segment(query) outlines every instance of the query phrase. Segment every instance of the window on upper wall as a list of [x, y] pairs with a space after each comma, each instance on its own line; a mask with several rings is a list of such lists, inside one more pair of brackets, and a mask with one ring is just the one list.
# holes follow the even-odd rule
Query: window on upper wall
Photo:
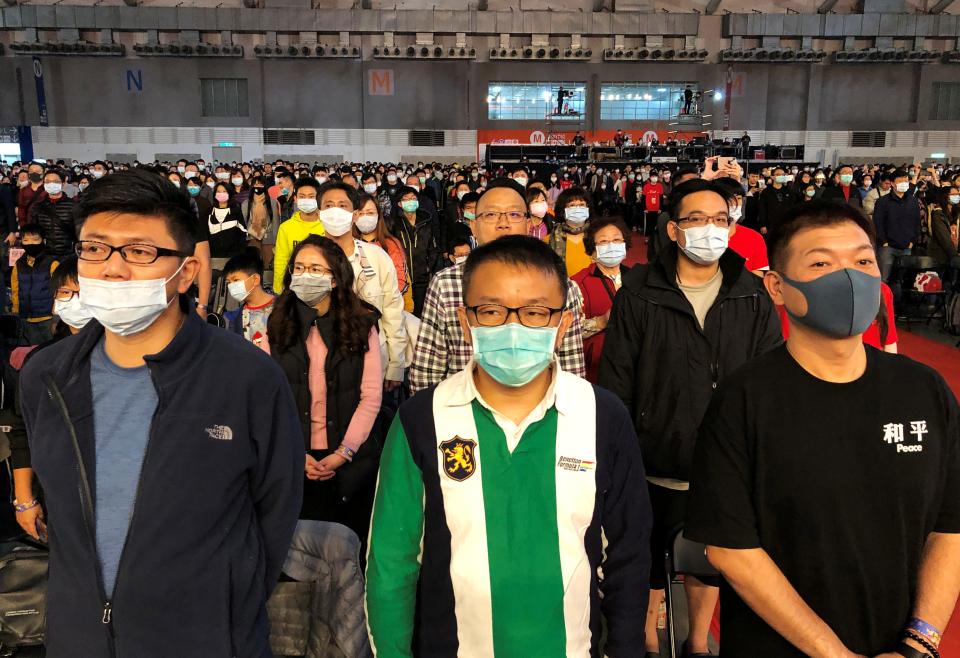
[[[545, 120], [548, 116], [552, 119], [577, 121], [582, 120], [585, 106], [586, 82], [563, 81], [547, 82], [527, 81], [529, 82], [489, 82], [487, 96], [488, 118], [492, 120]], [[561, 99], [561, 87], [564, 94]]]
[[248, 81], [244, 78], [201, 78], [201, 115], [205, 117], [249, 117], [248, 88]]
[[605, 83], [601, 84], [600, 109], [600, 120], [666, 120], [677, 116], [685, 109], [684, 92], [689, 85], [693, 97], [689, 109], [690, 114], [699, 113], [702, 101], [698, 82], [625, 82]]
[[960, 83], [950, 82], [934, 82], [932, 88], [932, 93], [929, 120], [960, 120]]

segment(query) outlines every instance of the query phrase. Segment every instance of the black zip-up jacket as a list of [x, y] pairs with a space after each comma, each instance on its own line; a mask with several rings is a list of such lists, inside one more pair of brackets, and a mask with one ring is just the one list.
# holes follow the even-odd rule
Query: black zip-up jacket
[[426, 286], [429, 282], [432, 275], [440, 269], [442, 264], [438, 239], [439, 230], [437, 224], [428, 211], [417, 209], [415, 226], [411, 226], [397, 205], [398, 210], [394, 217], [392, 232], [401, 241], [407, 260], [407, 271], [413, 284]]
[[634, 267], [625, 275], [612, 309], [600, 365], [599, 384], [617, 394], [632, 413], [648, 475], [689, 480], [696, 432], [719, 381], [745, 362], [783, 343], [779, 318], [760, 278], [745, 270], [744, 259], [728, 249], [719, 261], [724, 282], [701, 330], [692, 306], [676, 283], [677, 247], [675, 243], [663, 251], [657, 263]]
[[158, 396], [132, 514], [112, 597], [105, 596], [95, 539], [96, 489], [94, 419], [89, 356], [105, 332], [94, 320], [78, 334], [46, 348], [28, 363], [21, 375], [21, 401], [35, 470], [45, 494], [49, 520], [50, 552], [46, 646], [48, 658], [123, 658], [257, 658], [271, 656], [265, 602], [278, 579], [302, 503], [303, 443], [292, 393], [279, 367], [264, 353], [240, 337], [206, 324], [181, 300], [186, 317], [178, 334], [162, 352], [145, 358]]
[[31, 207], [31, 222], [39, 224], [44, 231], [45, 242], [48, 252], [60, 260], [74, 253], [74, 245], [76, 240], [75, 215], [75, 202], [64, 194], [60, 199], [53, 201], [48, 195]]

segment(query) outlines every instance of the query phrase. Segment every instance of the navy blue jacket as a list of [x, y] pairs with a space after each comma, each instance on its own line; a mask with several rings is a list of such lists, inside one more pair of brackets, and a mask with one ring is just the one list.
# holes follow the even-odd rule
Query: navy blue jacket
[[[21, 401], [34, 467], [45, 493], [49, 520], [50, 560], [46, 646], [48, 658], [270, 657], [266, 601], [278, 579], [302, 503], [303, 441], [293, 397], [282, 371], [263, 351], [239, 337], [204, 323], [187, 304], [180, 304], [188, 314], [180, 331], [163, 351], [146, 359], [158, 396], [128, 535], [124, 546], [112, 600], [105, 596], [94, 537], [95, 443], [89, 356], [105, 332], [95, 320], [79, 333], [46, 348], [27, 364], [21, 375]], [[90, 488], [81, 479], [71, 432], [75, 432]]]
[[910, 192], [906, 193], [902, 198], [898, 197], [894, 191], [879, 198], [875, 206], [873, 217], [877, 232], [877, 240], [879, 245], [889, 244], [890, 247], [904, 249], [918, 241], [921, 230], [921, 206], [916, 196]]

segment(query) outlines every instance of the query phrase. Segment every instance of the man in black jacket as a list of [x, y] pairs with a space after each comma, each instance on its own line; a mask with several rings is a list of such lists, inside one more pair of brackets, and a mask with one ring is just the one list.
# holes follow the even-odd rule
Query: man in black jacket
[[900, 256], [909, 256], [921, 232], [922, 208], [920, 203], [911, 187], [910, 178], [906, 172], [899, 170], [891, 175], [893, 182], [892, 192], [878, 199], [874, 208], [873, 219], [876, 227], [881, 275], [884, 281], [889, 280], [895, 257]]
[[200, 269], [194, 254], [196, 223], [187, 197], [162, 177], [142, 169], [110, 175], [92, 184], [80, 204], [79, 281], [82, 301], [94, 318], [83, 331], [38, 353], [21, 373], [21, 407], [30, 443], [33, 467], [44, 490], [49, 517], [50, 555], [46, 649], [51, 658], [271, 656], [265, 603], [280, 574], [302, 501], [302, 441], [295, 404], [282, 372], [267, 355], [238, 336], [205, 324], [184, 295]]
[[773, 170], [772, 184], [766, 187], [759, 195], [758, 208], [758, 221], [761, 233], [765, 235], [777, 228], [786, 212], [800, 201], [794, 192], [787, 184], [791, 181], [783, 168], [778, 167]]
[[858, 189], [853, 184], [854, 179], [852, 166], [846, 165], [840, 168], [838, 172], [839, 176], [839, 184], [834, 186], [827, 187], [823, 192], [822, 199], [836, 202], [845, 203], [858, 209], [862, 208], [862, 203]]
[[74, 215], [74, 201], [63, 192], [64, 174], [60, 170], [52, 169], [45, 173], [43, 181], [46, 197], [34, 204], [31, 209], [31, 223], [37, 224], [43, 229], [48, 252], [59, 261], [74, 253], [74, 244], [76, 233]]
[[[611, 312], [600, 369], [599, 385], [617, 394], [632, 413], [646, 467], [654, 518], [651, 554], [663, 556], [674, 528], [683, 521], [696, 431], [719, 381], [738, 366], [782, 343], [779, 319], [760, 279], [745, 269], [743, 259], [727, 247], [730, 230], [727, 190], [711, 181], [693, 180], [677, 186], [670, 197], [668, 232], [671, 243], [653, 264], [634, 268], [626, 275]], [[717, 584], [686, 578], [690, 615], [690, 632], [685, 655], [706, 654], [708, 629], [718, 596]], [[661, 560], [654, 560], [646, 632], [647, 651], [658, 652], [656, 629], [658, 611], [667, 577]]]

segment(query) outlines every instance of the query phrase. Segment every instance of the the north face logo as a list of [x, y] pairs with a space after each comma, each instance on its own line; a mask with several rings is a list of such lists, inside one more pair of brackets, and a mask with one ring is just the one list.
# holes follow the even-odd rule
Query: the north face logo
[[229, 426], [219, 425], [214, 426], [205, 429], [206, 433], [213, 439], [225, 441], [231, 441], [233, 438], [233, 434], [232, 430]]

